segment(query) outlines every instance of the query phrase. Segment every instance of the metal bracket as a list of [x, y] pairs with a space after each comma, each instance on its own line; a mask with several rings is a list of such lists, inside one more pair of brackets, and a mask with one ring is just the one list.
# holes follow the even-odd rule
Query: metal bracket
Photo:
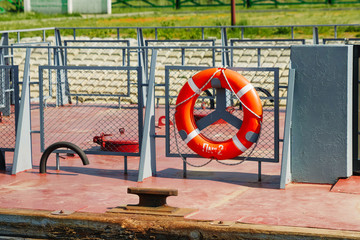
[[52, 215], [56, 215], [67, 216], [73, 213], [74, 213], [74, 211], [62, 210], [59, 210], [51, 212]]
[[110, 213], [124, 213], [152, 215], [161, 215], [183, 217], [198, 210], [194, 209], [180, 208], [168, 206], [166, 202], [166, 198], [170, 196], [178, 196], [178, 189], [150, 188], [143, 188], [131, 187], [126, 191], [131, 194], [135, 194], [139, 196], [139, 203], [135, 205], [130, 204], [126, 206], [122, 206], [113, 208], [107, 212]]
[[242, 125], [242, 121], [233, 115], [226, 111], [226, 90], [223, 88], [220, 88], [216, 89], [216, 107], [215, 111], [205, 117], [202, 118], [195, 122], [197, 126], [200, 131], [210, 125], [221, 119], [222, 119], [235, 127], [235, 128], [240, 129], [241, 125]]

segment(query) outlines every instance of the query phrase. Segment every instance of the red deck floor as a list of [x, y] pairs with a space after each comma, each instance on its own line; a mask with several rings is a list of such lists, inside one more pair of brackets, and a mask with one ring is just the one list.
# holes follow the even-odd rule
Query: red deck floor
[[[172, 206], [198, 209], [198, 211], [188, 216], [189, 219], [212, 220], [224, 220], [273, 225], [296, 226], [360, 231], [360, 195], [349, 192], [342, 192], [330, 191], [333, 185], [303, 184], [289, 184], [286, 190], [279, 190], [280, 170], [280, 163], [262, 163], [262, 182], [258, 182], [257, 169], [257, 162], [248, 162], [235, 166], [224, 166], [214, 162], [202, 168], [188, 167], [188, 176], [186, 180], [182, 176], [182, 161], [178, 158], [165, 158], [165, 139], [157, 140], [157, 176], [145, 179], [142, 183], [136, 182], [139, 157], [128, 157], [128, 175], [124, 175], [123, 157], [89, 155], [90, 165], [84, 167], [78, 157], [61, 159], [61, 171], [56, 171], [54, 167], [54, 156], [48, 161], [48, 174], [40, 174], [38, 169], [40, 156], [38, 135], [33, 135], [33, 169], [16, 175], [10, 175], [12, 157], [12, 153], [6, 153], [7, 165], [7, 171], [0, 174], [0, 208], [17, 208], [47, 210], [70, 210], [84, 212], [104, 213], [110, 208], [122, 205], [137, 203], [139, 197], [127, 194], [127, 188], [132, 186], [145, 187], [177, 188], [180, 196], [168, 198], [168, 204]], [[205, 161], [200, 159], [191, 159], [196, 162]]]

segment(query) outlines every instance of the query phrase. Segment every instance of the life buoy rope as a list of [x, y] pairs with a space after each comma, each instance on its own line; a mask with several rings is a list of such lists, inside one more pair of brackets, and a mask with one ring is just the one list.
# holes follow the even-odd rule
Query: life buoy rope
[[[221, 70], [226, 81], [228, 85], [231, 90], [235, 95], [241, 104], [255, 116], [260, 119], [263, 118], [259, 116], [248, 107], [241, 101], [241, 97], [239, 97], [239, 95], [235, 93], [235, 92], [232, 88], [229, 82], [223, 69]], [[249, 84], [247, 85], [242, 89], [239, 91], [242, 91], [241, 96], [245, 94], [247, 91], [252, 90], [250, 89], [254, 87], [250, 84]]]
[[194, 94], [189, 97], [183, 101], [175, 105], [177, 106], [174, 107], [177, 107], [183, 104], [188, 101], [192, 98], [196, 96], [196, 95], [198, 91], [200, 96], [200, 92], [201, 94], [203, 88], [213, 79], [216, 74], [217, 73], [221, 71], [219, 68], [218, 70], [214, 72], [214, 73], [208, 80], [201, 88], [197, 88], [197, 87], [193, 85], [193, 82], [188, 83], [191, 84], [192, 88], [194, 88], [195, 89]]
[[[229, 159], [236, 157], [246, 151], [253, 143], [257, 143], [260, 133], [262, 117], [262, 108], [260, 99], [251, 83], [237, 72], [223, 68], [213, 68], [202, 71], [190, 78], [181, 90], [177, 99], [176, 110], [174, 115], [175, 123], [181, 137], [191, 149], [201, 156], [208, 158], [220, 160]], [[233, 92], [244, 107], [244, 120], [238, 132], [232, 138], [222, 142], [214, 141], [201, 134], [195, 123], [193, 115], [194, 106], [197, 99], [201, 92], [206, 90], [211, 87], [211, 81], [215, 78], [219, 79], [221, 84], [221, 88], [226, 88]]]

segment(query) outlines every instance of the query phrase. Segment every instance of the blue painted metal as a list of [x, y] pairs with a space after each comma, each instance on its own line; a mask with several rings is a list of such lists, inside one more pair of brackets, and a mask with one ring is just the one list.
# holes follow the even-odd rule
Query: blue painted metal
[[[148, 66], [146, 56], [145, 49], [143, 48], [145, 45], [144, 41], [142, 28], [138, 28], [137, 31], [137, 40], [139, 48], [138, 49], [138, 65], [141, 67], [142, 71], [142, 75], [143, 77], [142, 82], [143, 80], [142, 84], [147, 84], [148, 82]], [[143, 99], [143, 104], [145, 105], [147, 101], [146, 91], [146, 87], [143, 87], [142, 89], [143, 95], [142, 93]]]
[[5, 156], [5, 151], [0, 151], [0, 171], [6, 171], [6, 167]]
[[195, 122], [197, 126], [200, 131], [211, 125], [217, 121], [221, 119], [222, 119], [238, 129], [240, 128], [242, 124], [242, 120], [239, 119], [233, 115], [226, 111], [226, 89], [220, 88], [216, 90], [216, 106], [215, 111]]
[[0, 111], [2, 112], [3, 109], [5, 109], [6, 94], [5, 89], [6, 91], [5, 83], [7, 79], [6, 80], [5, 73], [5, 69], [1, 69], [0, 72]]
[[313, 44], [319, 44], [319, 40], [318, 27], [314, 26], [316, 27], [313, 27]]
[[[154, 38], [157, 39], [158, 30], [165, 29], [187, 29], [188, 31], [200, 29], [202, 33], [206, 29], [219, 29], [220, 32], [223, 28], [227, 29], [231, 28], [232, 29], [241, 29], [241, 39], [245, 39], [245, 29], [269, 28], [271, 29], [278, 28], [288, 28], [292, 29], [297, 28], [311, 28], [318, 27], [316, 28], [323, 27], [329, 27], [334, 28], [334, 37], [337, 37], [337, 29], [340, 27], [358, 27], [360, 24], [314, 24], [312, 25], [269, 25], [247, 26], [187, 26], [155, 27], [141, 27], [141, 29], [145, 30], [149, 29], [153, 29], [155, 34]], [[140, 29], [137, 27], [96, 27], [98, 28], [90, 27], [75, 28], [78, 29], [116, 29], [114, 30], [121, 29]], [[294, 31], [289, 31], [290, 34], [289, 39], [294, 39]], [[74, 29], [72, 28], [56, 28], [60, 30], [63, 29]], [[11, 31], [0, 31], [0, 33], [5, 32], [11, 32]], [[11, 30], [16, 33], [18, 30]], [[314, 30], [312, 34], [317, 34]], [[313, 38], [318, 37], [314, 35]], [[32, 29], [27, 31], [33, 31]], [[202, 39], [205, 39], [202, 37], [201, 35]], [[200, 40], [200, 35], [199, 38]]]
[[128, 160], [126, 155], [125, 157], [124, 155], [124, 174], [127, 175], [128, 173], [128, 161], [126, 160]]
[[360, 74], [360, 45], [354, 45], [353, 48], [354, 48], [353, 61], [353, 124], [353, 169], [354, 175], [359, 175], [360, 171], [360, 167], [359, 146], [359, 139], [360, 135], [358, 121], [359, 123], [359, 102], [360, 98], [359, 94]]
[[[67, 79], [67, 75], [66, 70], [62, 69], [58, 69], [56, 77], [57, 101], [57, 106], [62, 106], [66, 104], [71, 103], [71, 101], [70, 97], [65, 94], [70, 91], [69, 90], [69, 85]], [[55, 29], [55, 38], [56, 46], [58, 46], [58, 48], [54, 48], [54, 56], [55, 66], [64, 66], [65, 64], [65, 60], [64, 51], [62, 47], [62, 43], [60, 31], [57, 29]]]
[[295, 89], [294, 94], [291, 137], [291, 171], [292, 181], [297, 182], [326, 183], [334, 184], [340, 177], [349, 177], [352, 173], [352, 80], [352, 69], [353, 65], [352, 60], [352, 46], [335, 46], [326, 45], [322, 46], [293, 46], [291, 50], [291, 58], [292, 68], [296, 70], [295, 77]]
[[[4, 77], [11, 76], [11, 82], [13, 83], [13, 87], [9, 89], [5, 89], [5, 97], [9, 98], [8, 94], [12, 93], [14, 95], [15, 101], [14, 107], [15, 111], [10, 114], [9, 118], [15, 118], [14, 125], [7, 124], [3, 126], [2, 130], [3, 130], [0, 136], [0, 151], [2, 154], [4, 167], [5, 165], [5, 152], [13, 152], [15, 149], [16, 135], [16, 131], [18, 119], [19, 103], [19, 90], [18, 81], [19, 83], [18, 76], [19, 78], [18, 70], [18, 66], [10, 65], [0, 65], [0, 82], [10, 81]], [[6, 75], [5, 72], [10, 72]], [[9, 84], [6, 85], [9, 86]], [[9, 103], [9, 101], [6, 102]], [[2, 169], [5, 170], [5, 168]], [[0, 111], [1, 113], [1, 108]]]
[[[11, 94], [10, 92], [6, 92], [6, 90], [10, 89], [10, 78], [9, 71], [2, 71], [1, 74], [3, 74], [3, 94], [3, 101], [0, 105], [4, 106], [0, 106], [0, 110], [3, 114], [5, 116], [10, 116], [11, 112], [10, 107], [11, 98]], [[9, 65], [10, 63], [9, 49], [7, 48], [1, 48], [0, 51], [0, 65]], [[3, 33], [0, 42], [0, 46], [8, 46], [9, 44], [9, 34], [7, 33]]]
[[[0, 51], [0, 65], [8, 65], [9, 63], [7, 57], [9, 53], [9, 49], [7, 48], [1, 48]], [[0, 46], [8, 46], [9, 44], [9, 33], [3, 33], [0, 40]]]
[[60, 170], [60, 157], [58, 151], [56, 154], [56, 170]]
[[[45, 45], [46, 46], [51, 46], [51, 42], [44, 42], [46, 41], [40, 42], [20, 42], [20, 38], [19, 41], [17, 43], [11, 44], [12, 47], [15, 46], [31, 47], [32, 49], [36, 49], [37, 46]], [[52, 93], [52, 76], [50, 72], [49, 72], [48, 76], [49, 82], [49, 92]], [[51, 65], [51, 51], [49, 47], [48, 50], [47, 48], [48, 56], [47, 62], [48, 60], [48, 65]], [[11, 48], [11, 58], [13, 63], [13, 56], [14, 56], [13, 52], [14, 48]], [[15, 96], [13, 93], [12, 98], [12, 103], [16, 102], [15, 101]], [[32, 102], [34, 99], [35, 101], [39, 99], [37, 98], [31, 98]], [[35, 82], [34, 82], [30, 82], [30, 84], [39, 84]], [[10, 86], [13, 87], [13, 86], [14, 85]]]
[[225, 27], [221, 28], [221, 39], [222, 47], [225, 47], [221, 49], [222, 55], [222, 66], [226, 67], [230, 66], [229, 50], [230, 49], [224, 48], [228, 46], [227, 32]]
[[334, 37], [336, 38], [323, 38], [323, 44], [329, 44], [327, 43], [332, 44], [336, 44], [340, 42], [344, 44], [360, 44], [360, 38], [338, 38]]

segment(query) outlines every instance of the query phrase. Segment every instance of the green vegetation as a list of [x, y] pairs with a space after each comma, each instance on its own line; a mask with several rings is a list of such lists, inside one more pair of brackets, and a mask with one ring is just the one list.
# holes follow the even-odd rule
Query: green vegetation
[[[127, 13], [123, 8], [122, 13], [115, 13], [111, 16], [103, 15], [82, 15], [78, 14], [64, 15], [29, 13], [24, 13], [8, 12], [0, 15], [0, 30], [7, 30], [50, 27], [149, 27], [176, 26], [230, 26], [230, 7], [225, 7], [213, 8], [209, 7], [200, 9], [190, 8], [182, 9], [179, 11], [171, 9], [128, 9]], [[308, 5], [295, 8], [291, 7], [284, 7], [272, 8], [261, 6], [249, 9], [237, 7], [236, 19], [239, 26], [280, 25], [300, 25], [323, 24], [360, 24], [359, 5], [341, 5], [333, 5], [325, 7], [309, 7]], [[285, 37], [289, 38], [291, 34], [291, 29], [287, 27], [275, 27], [271, 28], [244, 28], [245, 37], [260, 38], [280, 38]], [[192, 39], [201, 37], [201, 30], [189, 29], [158, 29], [158, 37], [161, 39]], [[77, 36], [84, 35], [91, 37], [116, 37], [117, 33], [116, 29], [104, 29], [102, 30], [77, 30]], [[338, 27], [338, 37], [360, 37], [360, 27]], [[295, 38], [312, 38], [312, 28], [297, 27], [293, 29]], [[319, 30], [320, 37], [334, 37], [334, 29], [331, 27], [320, 27]], [[136, 35], [136, 29], [120, 29], [120, 36], [125, 38], [130, 37], [134, 38]], [[220, 37], [220, 31], [217, 29], [205, 29], [205, 37]], [[236, 28], [228, 30], [228, 37], [239, 37], [242, 29]], [[155, 33], [154, 29], [145, 29], [144, 33], [146, 37], [154, 37]], [[26, 37], [33, 36], [35, 33], [22, 33], [21, 36]], [[64, 35], [72, 35], [73, 31], [69, 30], [61, 33]], [[46, 34], [52, 35], [53, 31]]]

